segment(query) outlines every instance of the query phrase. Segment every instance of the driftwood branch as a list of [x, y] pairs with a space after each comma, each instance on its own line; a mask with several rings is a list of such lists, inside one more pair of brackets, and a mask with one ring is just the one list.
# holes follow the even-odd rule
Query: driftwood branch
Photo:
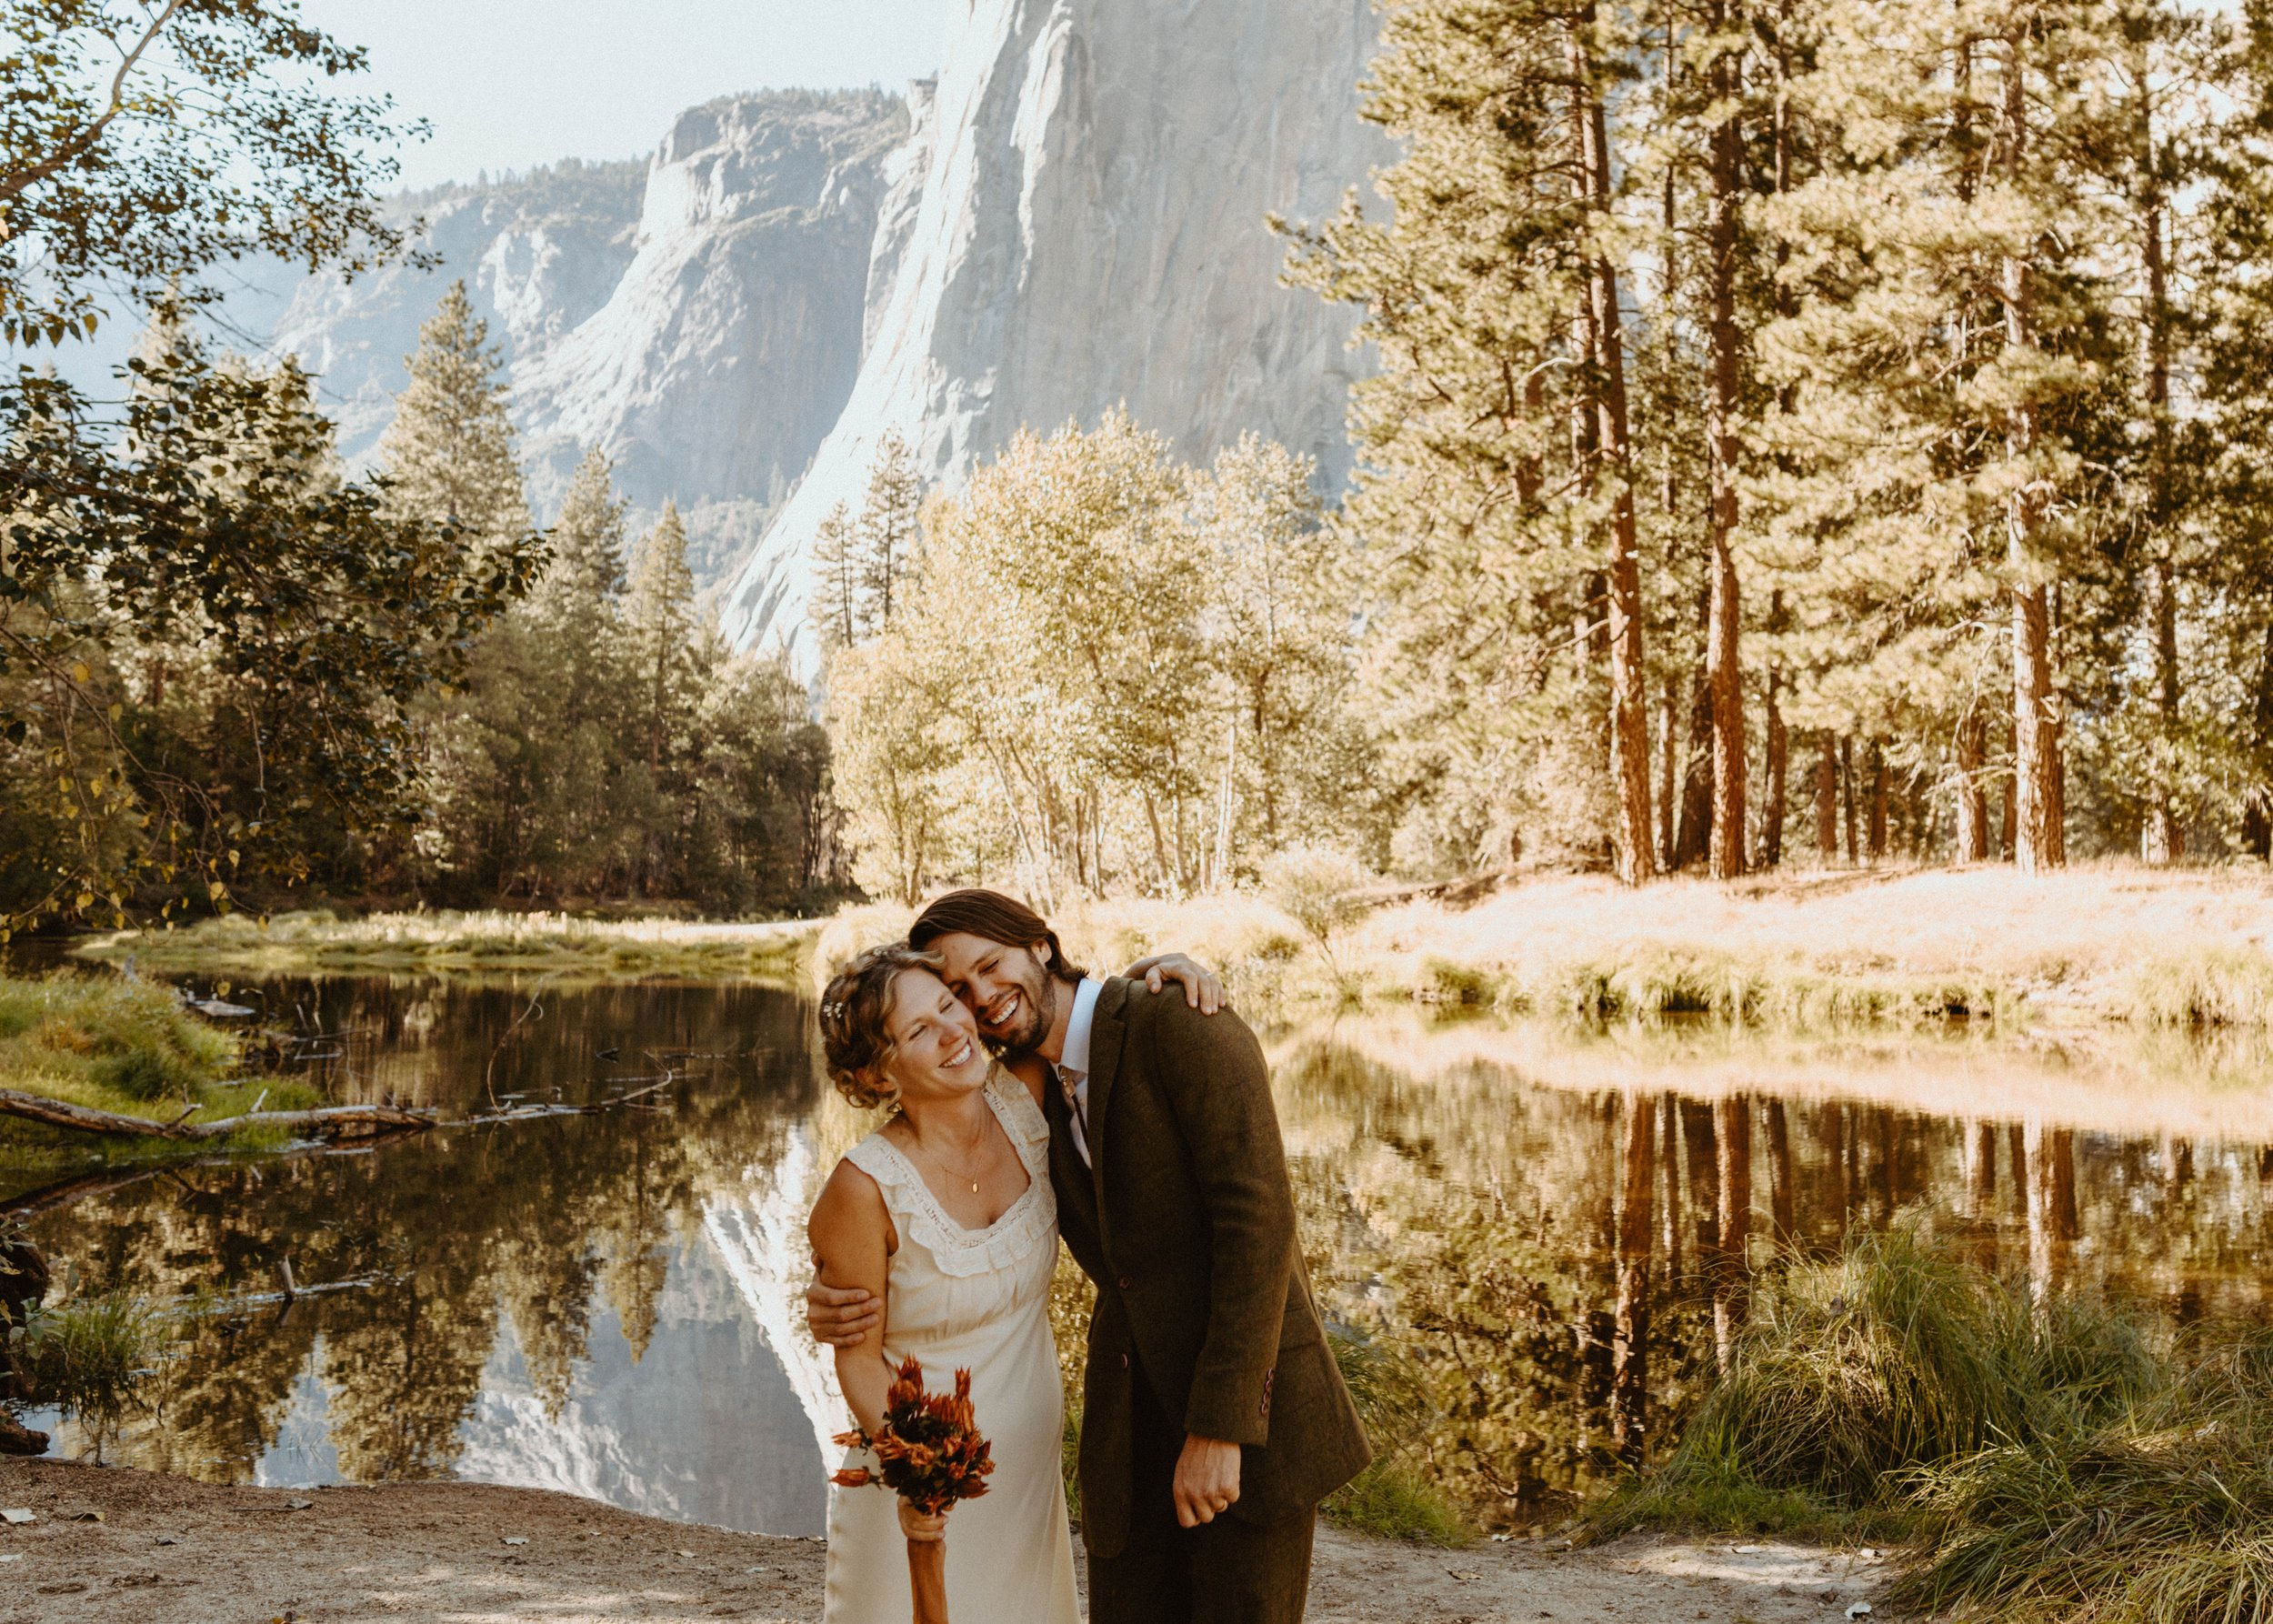
[[219, 1139], [243, 1128], [272, 1128], [325, 1138], [424, 1129], [436, 1125], [433, 1114], [382, 1105], [337, 1106], [292, 1111], [256, 1111], [215, 1121], [192, 1124], [185, 1119], [164, 1122], [89, 1108], [16, 1090], [0, 1088], [0, 1112], [75, 1131], [196, 1141]]

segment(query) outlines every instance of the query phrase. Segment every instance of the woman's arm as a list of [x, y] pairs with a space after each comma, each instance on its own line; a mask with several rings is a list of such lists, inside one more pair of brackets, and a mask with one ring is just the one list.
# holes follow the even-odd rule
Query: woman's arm
[[[879, 1306], [886, 1304], [889, 1260], [897, 1242], [882, 1195], [875, 1180], [848, 1160], [840, 1161], [824, 1188], [808, 1219], [808, 1237], [814, 1251], [818, 1279], [825, 1286], [866, 1291]], [[883, 1354], [886, 1313], [879, 1309], [873, 1326], [855, 1341], [835, 1348], [836, 1366], [843, 1393], [860, 1428], [873, 1436], [881, 1427], [892, 1374]]]

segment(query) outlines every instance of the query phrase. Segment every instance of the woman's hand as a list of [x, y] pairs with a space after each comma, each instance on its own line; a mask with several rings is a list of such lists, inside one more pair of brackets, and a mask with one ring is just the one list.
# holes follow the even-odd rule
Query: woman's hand
[[1157, 994], [1162, 991], [1167, 981], [1176, 981], [1183, 989], [1188, 1005], [1212, 1017], [1224, 1003], [1222, 983], [1213, 972], [1184, 954], [1173, 952], [1147, 957], [1130, 966], [1126, 973], [1130, 979], [1143, 979], [1148, 991]]
[[911, 1543], [936, 1543], [944, 1539], [947, 1513], [924, 1514], [904, 1498], [897, 1500], [899, 1522], [905, 1536]]

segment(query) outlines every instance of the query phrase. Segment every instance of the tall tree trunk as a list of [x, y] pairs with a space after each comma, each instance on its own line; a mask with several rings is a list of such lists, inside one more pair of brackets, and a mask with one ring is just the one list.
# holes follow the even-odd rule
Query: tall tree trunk
[[1845, 847], [1847, 860], [1851, 866], [1859, 862], [1861, 854], [1857, 836], [1858, 818], [1857, 788], [1855, 769], [1852, 735], [1843, 735], [1840, 740], [1840, 774], [1844, 800]]
[[1961, 864], [1981, 863], [1988, 857], [1988, 802], [1983, 773], [1985, 724], [1978, 707], [1968, 709], [1955, 731], [1956, 777], [1956, 860]]
[[[2263, 636], [2263, 647], [2255, 687], [2250, 732], [2251, 742], [2259, 761], [2273, 755], [2273, 623], [2268, 623]], [[2244, 803], [2243, 840], [2246, 851], [2261, 859], [2273, 858], [2273, 785], [2261, 781], [2252, 786]]]
[[[1723, 115], [1710, 135], [1708, 240], [1710, 378], [1707, 428], [1712, 478], [1706, 665], [1712, 741], [1712, 817], [1709, 867], [1714, 878], [1739, 877], [1746, 868], [1747, 766], [1740, 652], [1741, 594], [1734, 551], [1740, 510], [1737, 485], [1741, 355], [1735, 307], [1744, 137], [1737, 109], [1743, 88], [1739, 49], [1724, 47], [1714, 56], [1710, 77], [1714, 101]], [[1708, 25], [1721, 36], [1741, 25], [1736, 5], [1714, 0]]]
[[[1770, 666], [1765, 698], [1765, 765], [1767, 779], [1767, 798], [1763, 815], [1760, 850], [1763, 866], [1773, 867], [1780, 865], [1787, 810], [1788, 737], [1780, 706], [1781, 670]], [[1781, 629], [1781, 592], [1771, 594], [1769, 622], [1771, 631]]]
[[1822, 736], [1817, 767], [1815, 792], [1815, 817], [1817, 850], [1827, 866], [1837, 861], [1838, 854], [1837, 812], [1838, 801], [1838, 773], [1835, 742], [1832, 735], [1827, 733]]
[[1735, 1336], [1745, 1316], [1752, 1199], [1751, 1109], [1748, 1097], [1737, 1095], [1717, 1101], [1714, 1110], [1717, 1150], [1718, 1241], [1713, 1292], [1717, 1359], [1721, 1372], [1726, 1373], [1733, 1363]]
[[1662, 866], [1668, 870], [1677, 867], [1675, 857], [1677, 841], [1676, 818], [1677, 802], [1675, 791], [1677, 763], [1679, 750], [1677, 690], [1675, 679], [1668, 677], [1664, 687], [1660, 706], [1661, 727], [1660, 775], [1658, 794], [1659, 857]]
[[[2038, 453], [2038, 413], [2034, 402], [2026, 398], [2010, 412], [2007, 433], [2007, 452], [2023, 469], [2023, 482], [2007, 501], [2008, 570], [2011, 577], [2011, 629], [2016, 722], [2016, 863], [2024, 875], [2061, 867], [2066, 858], [2060, 790], [2060, 727], [2051, 647], [2050, 574], [2040, 546], [2045, 503], [2032, 467]], [[2003, 76], [2003, 150], [2008, 174], [2018, 185], [2028, 156], [2025, 34], [2018, 29], [2007, 35]], [[2002, 260], [2001, 285], [2008, 349], [2024, 360], [2036, 349], [2032, 268], [2028, 256], [2013, 253]]]
[[1700, 668], [1692, 683], [1690, 709], [1673, 869], [1684, 869], [1707, 859], [1711, 844], [1714, 810], [1711, 695], [1707, 674]]
[[1615, 1446], [1619, 1460], [1632, 1469], [1638, 1469], [1646, 1460], [1647, 1421], [1647, 1348], [1650, 1307], [1650, 1268], [1657, 1109], [1654, 1098], [1639, 1096], [1627, 1098], [1624, 1114], [1617, 1239], [1617, 1298], [1614, 1338], [1613, 1412]]
[[[1599, 457], [1612, 484], [1607, 582], [1611, 705], [1612, 777], [1618, 802], [1615, 859], [1617, 877], [1627, 885], [1647, 882], [1657, 872], [1651, 834], [1643, 612], [1620, 304], [1616, 270], [1607, 253], [1597, 251], [1588, 267], [1590, 356], [1599, 430]], [[1567, 49], [1577, 117], [1583, 194], [1588, 213], [1600, 224], [1610, 209], [1612, 175], [1605, 111], [1595, 84], [1595, 5], [1587, 0], [1567, 27]]]
[[1867, 856], [1870, 862], [1877, 865], [1887, 856], [1888, 775], [1883, 741], [1873, 738], [1867, 747], [1869, 796], [1867, 814]]
[[2000, 812], [2000, 856], [2004, 861], [2014, 861], [2017, 839], [2018, 795], [2016, 776], [2009, 765], [2016, 754], [2015, 731], [2008, 724], [2005, 735], [2008, 767], [2000, 775], [2002, 792]]
[[[2142, 184], [2142, 260], [2147, 289], [2141, 326], [2142, 368], [2150, 432], [2147, 502], [2150, 558], [2148, 598], [2159, 729], [2166, 750], [2175, 747], [2179, 727], [2180, 684], [2177, 635], [2177, 589], [2169, 529], [2171, 517], [2168, 310], [2165, 241], [2165, 205], [2153, 125], [2150, 78], [2143, 45], [2136, 50], [2134, 75], [2138, 100], [2138, 136]], [[2151, 865], [2168, 865], [2183, 856], [2183, 835], [2166, 781], [2148, 786], [2148, 810], [2142, 831], [2142, 858]], [[2150, 770], [2168, 773], [2170, 764], [2158, 756]]]

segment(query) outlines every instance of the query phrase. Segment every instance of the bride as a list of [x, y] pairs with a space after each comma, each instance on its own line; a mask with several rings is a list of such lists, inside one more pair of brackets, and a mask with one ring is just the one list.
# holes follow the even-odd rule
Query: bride
[[[955, 1509], [946, 1569], [950, 1618], [997, 1624], [1077, 1624], [1075, 1569], [1062, 1478], [1063, 1392], [1046, 1309], [1059, 1248], [1038, 1066], [1030, 1083], [1008, 1073], [983, 1048], [975, 1017], [937, 976], [933, 956], [897, 944], [868, 949], [834, 979], [824, 997], [821, 1027], [831, 1080], [856, 1106], [897, 1108], [836, 1168], [810, 1216], [808, 1230], [824, 1285], [862, 1288], [885, 1304], [883, 1321], [856, 1346], [835, 1350], [841, 1388], [861, 1429], [878, 1430], [894, 1368], [906, 1357], [920, 1360], [928, 1389], [946, 1390], [959, 1368], [971, 1370], [974, 1416], [996, 1462], [986, 1494]], [[825, 1619], [831, 1624], [905, 1624], [913, 1609], [905, 1540], [944, 1539], [947, 1518], [926, 1519], [886, 1491], [869, 1488], [831, 1490]], [[1168, 978], [1189, 982], [1198, 967], [1179, 958], [1160, 967]]]

